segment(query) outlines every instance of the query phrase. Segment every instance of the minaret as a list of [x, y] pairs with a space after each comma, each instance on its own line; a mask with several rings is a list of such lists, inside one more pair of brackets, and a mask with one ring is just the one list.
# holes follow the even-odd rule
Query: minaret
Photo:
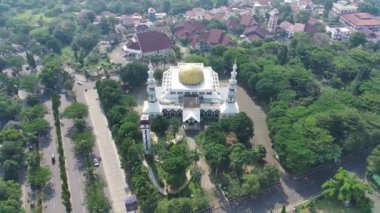
[[237, 74], [237, 69], [236, 60], [233, 66], [233, 69], [231, 73], [231, 77], [229, 80], [229, 85], [227, 98], [221, 106], [220, 109], [221, 116], [220, 117], [221, 119], [226, 118], [227, 118], [238, 113], [239, 113], [239, 108], [238, 104], [236, 100], [237, 88], [237, 82], [236, 78]]
[[149, 63], [148, 68], [149, 68], [148, 72], [147, 89], [148, 97], [148, 101], [152, 103], [155, 102], [157, 102], [156, 93], [155, 89], [156, 85], [155, 79], [153, 74], [154, 74], [153, 66], [150, 60]]
[[267, 30], [272, 33], [275, 33], [275, 30], [277, 26], [278, 16], [279, 16], [279, 12], [276, 8], [269, 12], [269, 16], [270, 15], [268, 22]]
[[226, 101], [229, 103], [234, 103], [236, 99], [236, 87], [237, 83], [236, 76], [237, 75], [236, 68], [237, 70], [236, 60], [233, 66], [233, 69], [231, 73], [231, 77], [229, 81], [229, 86], [228, 97]]
[[140, 129], [142, 133], [143, 142], [144, 150], [144, 151], [146, 155], [150, 155], [152, 150], [151, 149], [151, 144], [150, 127], [150, 119], [148, 114], [142, 114], [140, 118]]

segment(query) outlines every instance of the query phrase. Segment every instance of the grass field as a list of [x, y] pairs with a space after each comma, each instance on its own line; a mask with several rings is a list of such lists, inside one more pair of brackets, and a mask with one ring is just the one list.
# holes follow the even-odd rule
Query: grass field
[[344, 207], [342, 203], [342, 202], [334, 200], [326, 199], [327, 198], [323, 198], [316, 200], [316, 205], [313, 211], [311, 209], [306, 207], [305, 209], [299, 210], [296, 212], [303, 213], [361, 213], [361, 211], [359, 209], [350, 207]]

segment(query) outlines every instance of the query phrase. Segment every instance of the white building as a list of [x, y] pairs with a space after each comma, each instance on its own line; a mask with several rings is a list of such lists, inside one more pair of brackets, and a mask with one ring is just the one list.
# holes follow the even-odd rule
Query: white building
[[203, 120], [215, 120], [239, 113], [239, 109], [238, 104], [235, 99], [236, 97], [236, 88], [237, 82], [236, 77], [237, 73], [236, 71], [237, 67], [234, 65], [228, 87], [220, 87], [219, 83], [218, 74], [210, 67], [206, 67], [200, 63], [180, 63], [176, 66], [171, 66], [163, 75], [162, 86], [156, 86], [155, 80], [153, 76], [154, 71], [150, 63], [148, 72], [149, 76], [147, 83], [148, 100], [144, 102], [143, 110], [143, 114], [156, 115], [162, 115], [168, 117], [181, 117], [185, 129], [197, 129]]
[[274, 9], [273, 10], [269, 12], [270, 17], [269, 17], [267, 29], [269, 32], [274, 33], [277, 26], [277, 23], [279, 15], [279, 12], [276, 8]]
[[355, 13], [358, 9], [359, 8], [355, 5], [349, 4], [348, 3], [344, 1], [339, 1], [341, 2], [333, 3], [332, 12], [336, 15], [338, 16], [344, 14], [351, 13]]
[[331, 39], [336, 40], [345, 40], [349, 38], [352, 32], [353, 31], [346, 27], [332, 27], [326, 26], [326, 28], [325, 29], [328, 34], [330, 34]]

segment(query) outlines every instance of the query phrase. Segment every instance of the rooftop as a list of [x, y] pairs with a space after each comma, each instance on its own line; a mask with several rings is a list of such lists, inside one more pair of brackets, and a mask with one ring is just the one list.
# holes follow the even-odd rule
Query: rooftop
[[149, 52], [167, 49], [169, 49], [171, 45], [170, 39], [167, 36], [167, 35], [161, 32], [153, 31], [148, 31], [150, 32], [138, 33], [136, 34], [138, 42], [140, 46], [142, 52]]
[[368, 13], [353, 13], [351, 14], [345, 14], [341, 16], [342, 19], [354, 25], [359, 26], [380, 26], [380, 22], [379, 18], [372, 15]]

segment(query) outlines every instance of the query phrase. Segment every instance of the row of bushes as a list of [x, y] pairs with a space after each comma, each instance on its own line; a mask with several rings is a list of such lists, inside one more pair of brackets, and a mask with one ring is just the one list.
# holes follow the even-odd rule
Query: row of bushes
[[53, 93], [52, 100], [52, 106], [55, 123], [57, 138], [57, 149], [59, 157], [60, 179], [61, 177], [62, 183], [62, 188], [61, 197], [63, 201], [63, 205], [65, 206], [66, 212], [70, 212], [72, 211], [72, 207], [71, 202], [70, 200], [71, 196], [68, 185], [66, 169], [65, 164], [65, 160], [63, 148], [62, 138], [61, 133], [60, 122], [59, 107], [61, 103], [60, 102], [60, 95], [54, 94]]

